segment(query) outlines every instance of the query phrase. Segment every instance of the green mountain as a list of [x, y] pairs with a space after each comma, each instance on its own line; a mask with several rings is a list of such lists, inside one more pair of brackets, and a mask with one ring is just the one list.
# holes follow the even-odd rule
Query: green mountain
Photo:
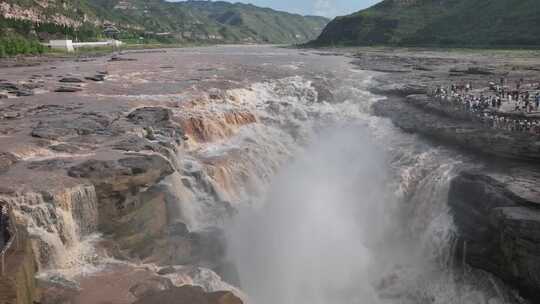
[[238, 3], [202, 1], [168, 2], [161, 0], [0, 0], [0, 37], [17, 37], [45, 41], [50, 39], [66, 37], [77, 40], [91, 40], [105, 36], [104, 29], [113, 30], [114, 36], [121, 39], [139, 41], [180, 42], [235, 43], [299, 43], [308, 41], [317, 37], [328, 22], [325, 18], [299, 15]]
[[475, 47], [492, 46], [535, 46], [540, 45], [540, 5], [539, 0], [385, 0], [369, 8], [347, 16], [339, 17], [330, 22], [317, 39], [310, 44], [317, 45], [390, 45], [465, 46]]

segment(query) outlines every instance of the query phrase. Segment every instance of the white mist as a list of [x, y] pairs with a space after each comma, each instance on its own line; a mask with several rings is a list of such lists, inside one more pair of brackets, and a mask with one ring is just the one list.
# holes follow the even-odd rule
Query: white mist
[[238, 268], [242, 289], [248, 294], [250, 304], [304, 304], [377, 303], [370, 277], [372, 255], [367, 248], [374, 246], [383, 233], [386, 221], [385, 203], [386, 165], [384, 153], [374, 145], [360, 127], [342, 127], [323, 133], [314, 144], [306, 148], [303, 154], [286, 166], [274, 179], [264, 205], [261, 209], [241, 212], [229, 229], [229, 255]]

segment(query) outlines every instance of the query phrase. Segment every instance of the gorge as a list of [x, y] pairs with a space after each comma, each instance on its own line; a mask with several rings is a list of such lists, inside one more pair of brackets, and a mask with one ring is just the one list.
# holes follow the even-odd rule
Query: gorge
[[[536, 167], [492, 160], [442, 142], [436, 131], [421, 133], [428, 121], [394, 99], [426, 90], [426, 81], [408, 87], [391, 77], [416, 59], [431, 69], [409, 73], [408, 82], [427, 74], [448, 73], [448, 67], [485, 59], [443, 53], [414, 55], [389, 53], [342, 54], [261, 46], [223, 46], [144, 52], [125, 52], [115, 61], [106, 57], [45, 63], [37, 66], [3, 68], [5, 82], [19, 86], [37, 83], [33, 96], [0, 98], [0, 203], [9, 206], [17, 227], [18, 244], [8, 256], [8, 279], [0, 281], [1, 300], [11, 303], [173, 303], [338, 304], [369, 303], [534, 303], [537, 282], [534, 270], [538, 216], [533, 206], [538, 200]], [[80, 79], [75, 93], [58, 93], [59, 79], [69, 77]], [[95, 74], [105, 75], [103, 81], [81, 80]], [[511, 240], [497, 243], [501, 236]], [[492, 255], [486, 257], [486, 243]], [[531, 172], [522, 175], [523, 166]], [[487, 263], [493, 257], [499, 264]], [[519, 259], [508, 252], [514, 249]]]

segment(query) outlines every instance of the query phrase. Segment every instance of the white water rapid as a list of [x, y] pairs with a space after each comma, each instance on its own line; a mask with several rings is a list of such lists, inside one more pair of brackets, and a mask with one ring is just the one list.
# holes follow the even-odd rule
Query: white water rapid
[[335, 93], [336, 103], [318, 103], [309, 97], [315, 93], [310, 82], [299, 77], [254, 86], [261, 116], [266, 116], [266, 127], [277, 129], [284, 140], [275, 138], [276, 142], [294, 142], [298, 144], [285, 162], [271, 179], [266, 190], [257, 198], [262, 204], [244, 206], [228, 227], [228, 255], [238, 268], [241, 287], [248, 295], [250, 304], [300, 304], [453, 303], [511, 303], [514, 297], [496, 280], [487, 274], [454, 263], [453, 252], [454, 229], [446, 203], [449, 181], [460, 168], [471, 165], [457, 153], [427, 144], [417, 137], [404, 133], [392, 126], [388, 120], [372, 116], [368, 108], [378, 97], [368, 93], [364, 87], [370, 80], [370, 74], [351, 71], [348, 79], [341, 79]]

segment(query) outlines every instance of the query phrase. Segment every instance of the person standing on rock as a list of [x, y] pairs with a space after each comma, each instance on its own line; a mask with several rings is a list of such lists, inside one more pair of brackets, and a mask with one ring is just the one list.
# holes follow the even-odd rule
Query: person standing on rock
[[535, 105], [536, 111], [538, 111], [540, 104], [540, 93], [537, 93], [535, 97]]

